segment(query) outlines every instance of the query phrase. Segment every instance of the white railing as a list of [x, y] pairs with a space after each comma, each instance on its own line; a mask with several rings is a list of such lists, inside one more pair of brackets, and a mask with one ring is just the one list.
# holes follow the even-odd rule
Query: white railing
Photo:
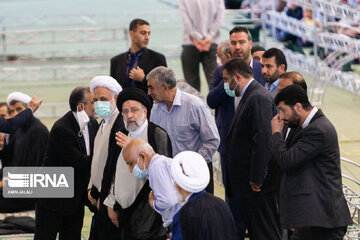
[[123, 28], [68, 28], [70, 29], [46, 30], [26, 30], [4, 31], [0, 31], [0, 36], [2, 36], [2, 45], [9, 46], [7, 45], [42, 44], [49, 44], [72, 43], [94, 42], [117, 41], [124, 40], [128, 46], [129, 42], [127, 29]]
[[87, 79], [91, 80], [94, 76], [101, 75], [108, 75], [110, 70], [109, 65], [107, 64], [86, 64], [82, 65], [67, 65], [53, 66], [55, 65], [47, 66], [23, 67], [6, 67], [0, 68], [0, 82], [25, 82], [34, 81], [32, 82], [41, 81], [53, 81], [76, 80], [82, 80]]

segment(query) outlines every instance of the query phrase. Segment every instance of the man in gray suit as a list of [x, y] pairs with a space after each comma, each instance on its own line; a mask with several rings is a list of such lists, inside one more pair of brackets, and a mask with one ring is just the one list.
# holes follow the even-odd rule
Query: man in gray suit
[[277, 110], [269, 93], [264, 87], [253, 78], [253, 74], [249, 64], [240, 58], [234, 58], [224, 65], [223, 72], [224, 83], [229, 87], [227, 93], [231, 92], [241, 98], [234, 115], [226, 141], [226, 152], [227, 154], [224, 165], [225, 175], [225, 192], [227, 197], [227, 201], [234, 217], [238, 233], [237, 239], [244, 239], [245, 231], [247, 229], [252, 240], [262, 239], [270, 239], [274, 240], [281, 239], [280, 228], [280, 224], [276, 210], [277, 201], [275, 192], [278, 185], [271, 164], [271, 157], [268, 142], [271, 135], [271, 127], [270, 122]]
[[[342, 184], [338, 140], [336, 130], [320, 109], [311, 106], [306, 93], [300, 86], [292, 85], [281, 90], [275, 98], [275, 102], [281, 112], [271, 120], [272, 130], [272, 135], [270, 139], [270, 147], [274, 160], [283, 172], [281, 180], [279, 198], [280, 220], [283, 228], [295, 228], [294, 232], [290, 239], [295, 240], [338, 240], [343, 239], [348, 225], [352, 222], [345, 198], [342, 189]], [[301, 125], [301, 130], [286, 144], [282, 135], [282, 131], [284, 123], [293, 128]]]

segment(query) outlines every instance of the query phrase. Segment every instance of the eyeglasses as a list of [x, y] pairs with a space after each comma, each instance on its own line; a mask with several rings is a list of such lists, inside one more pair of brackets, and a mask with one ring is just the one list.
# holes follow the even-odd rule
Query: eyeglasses
[[130, 114], [128, 113], [131, 112], [133, 114], [135, 114], [139, 111], [141, 110], [138, 108], [131, 108], [130, 110], [126, 109], [123, 109], [121, 112], [123, 116], [126, 115]]

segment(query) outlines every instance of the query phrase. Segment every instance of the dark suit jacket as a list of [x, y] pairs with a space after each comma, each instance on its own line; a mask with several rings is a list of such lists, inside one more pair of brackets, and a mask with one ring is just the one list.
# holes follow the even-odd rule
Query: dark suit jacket
[[[224, 84], [222, 71], [224, 66], [219, 66], [214, 70], [213, 80], [209, 93], [207, 97], [207, 103], [210, 108], [215, 109], [215, 118], [219, 133], [220, 137], [220, 144], [218, 150], [221, 154], [225, 154], [226, 150], [226, 146], [225, 145], [229, 130], [234, 114], [235, 110], [234, 103], [234, 98], [227, 95], [224, 89]], [[261, 64], [254, 60], [254, 67], [253, 71], [254, 77], [257, 81], [263, 85], [265, 85], [265, 81], [262, 75], [261, 68]]]
[[297, 228], [315, 226], [329, 228], [346, 226], [352, 223], [347, 205], [342, 189], [342, 184], [340, 164], [340, 158], [337, 134], [335, 128], [319, 109], [312, 119], [309, 125], [300, 131], [286, 144], [281, 133], [276, 133], [271, 136], [270, 143], [272, 154], [276, 156], [275, 160], [283, 172], [280, 188], [280, 219], [283, 227], [288, 228]]
[[91, 151], [89, 156], [87, 156], [85, 142], [84, 138], [78, 135], [80, 128], [72, 112], [70, 111], [61, 118], [55, 122], [51, 130], [45, 154], [43, 166], [61, 166], [65, 167], [70, 166], [74, 168], [74, 197], [63, 199], [59, 198], [53, 199], [40, 199], [37, 201], [37, 205], [64, 215], [69, 215], [79, 208], [83, 207], [87, 198], [87, 190], [90, 174], [91, 159], [93, 152], [94, 139], [96, 135], [98, 127], [97, 121], [93, 119], [88, 123], [90, 146]]
[[18, 128], [22, 126], [26, 123], [30, 121], [33, 117], [33, 115], [31, 109], [27, 108], [27, 109], [23, 111], [16, 116], [12, 118], [8, 119], [4, 119], [0, 118], [0, 132], [7, 133], [11, 133], [15, 132]]
[[[143, 90], [147, 93], [147, 84], [146, 77], [149, 72], [153, 69], [159, 66], [167, 66], [165, 56], [159, 53], [147, 48], [145, 48], [139, 64], [137, 65], [145, 72], [145, 77], [143, 81], [139, 82], [135, 81], [135, 87], [139, 88]], [[123, 53], [116, 56], [111, 59], [110, 72], [111, 76], [118, 81], [122, 88], [127, 88], [127, 67], [129, 63], [128, 52]]]
[[263, 184], [262, 192], [266, 189], [265, 179], [268, 169], [268, 164], [270, 160], [270, 152], [268, 142], [271, 135], [271, 121], [277, 110], [269, 93], [262, 85], [254, 80], [248, 87], [241, 100], [234, 116], [226, 142], [226, 155], [225, 169], [227, 178], [226, 193], [229, 196], [237, 196], [244, 197], [251, 193], [249, 181], [259, 184]]

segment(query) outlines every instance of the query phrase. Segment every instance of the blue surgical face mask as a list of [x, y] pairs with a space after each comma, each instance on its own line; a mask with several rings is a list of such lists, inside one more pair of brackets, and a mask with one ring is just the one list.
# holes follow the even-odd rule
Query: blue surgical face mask
[[235, 88], [236, 88], [238, 84], [237, 82], [234, 88], [234, 90], [231, 90], [229, 86], [229, 85], [233, 78], [227, 83], [224, 83], [224, 89], [227, 94], [231, 97], [235, 97], [236, 96], [235, 92]]
[[146, 177], [147, 175], [147, 169], [145, 167], [145, 161], [144, 164], [144, 170], [141, 170], [138, 166], [139, 161], [139, 157], [138, 156], [137, 164], [134, 166], [133, 171], [133, 175], [137, 178], [142, 179]]
[[108, 101], [97, 101], [93, 104], [95, 105], [95, 110], [96, 114], [102, 118], [104, 118], [108, 117], [111, 113], [112, 111], [110, 106], [110, 102]]

